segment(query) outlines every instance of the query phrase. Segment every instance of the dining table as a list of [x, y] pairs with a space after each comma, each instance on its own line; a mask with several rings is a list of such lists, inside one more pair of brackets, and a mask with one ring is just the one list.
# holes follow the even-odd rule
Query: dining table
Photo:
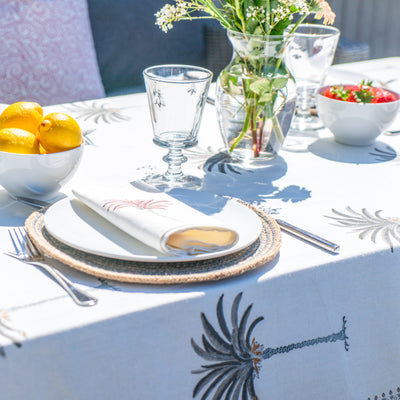
[[[400, 116], [373, 144], [366, 146], [349, 146], [337, 143], [329, 130], [290, 131], [280, 152], [274, 159], [256, 166], [234, 161], [224, 149], [214, 104], [206, 103], [196, 146], [185, 151], [184, 171], [203, 179], [202, 190], [186, 193], [194, 203], [226, 205], [240, 204], [230, 217], [246, 234], [260, 228], [257, 241], [235, 253], [208, 260], [163, 262], [141, 259], [131, 261], [141, 272], [130, 271], [129, 261], [122, 267], [105, 256], [100, 268], [48, 259], [72, 282], [98, 299], [97, 305], [89, 307], [79, 307], [58, 284], [40, 269], [7, 255], [13, 248], [8, 231], [44, 215], [50, 208], [41, 209], [13, 199], [3, 188], [0, 192], [0, 400], [11, 400], [206, 399], [387, 400], [400, 398]], [[54, 205], [73, 197], [72, 190], [76, 186], [136, 183], [156, 172], [164, 173], [166, 148], [155, 146], [146, 92], [44, 107], [44, 113], [58, 111], [72, 115], [86, 134], [84, 152], [80, 165], [72, 179], [61, 188]], [[378, 85], [400, 92], [400, 56], [331, 66], [325, 84], [359, 83], [362, 79], [371, 79]], [[340, 246], [337, 252], [322, 248], [279, 228], [275, 220], [282, 220]], [[89, 234], [71, 225], [66, 217], [60, 219], [61, 231], [72, 232], [80, 252], [101, 259]], [[256, 216], [257, 226], [243, 209]]]

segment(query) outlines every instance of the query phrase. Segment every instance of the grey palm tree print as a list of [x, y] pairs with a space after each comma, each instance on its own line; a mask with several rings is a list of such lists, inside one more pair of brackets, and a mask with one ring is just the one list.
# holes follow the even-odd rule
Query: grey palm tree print
[[334, 216], [327, 216], [327, 218], [333, 219], [337, 224], [339, 226], [352, 229], [353, 232], [357, 232], [360, 239], [364, 239], [369, 237], [372, 242], [376, 243], [378, 238], [381, 238], [389, 247], [392, 253], [394, 246], [394, 242], [400, 242], [400, 218], [386, 218], [381, 216], [382, 210], [379, 210], [373, 213], [370, 212], [364, 208], [359, 212], [354, 211], [351, 207], [346, 207], [346, 212], [340, 212], [334, 209], [332, 209]]
[[97, 124], [101, 121], [108, 124], [110, 123], [127, 121], [131, 119], [131, 117], [123, 113], [123, 109], [114, 107], [110, 107], [105, 103], [99, 104], [95, 101], [91, 102], [74, 103], [63, 106], [70, 112], [74, 112], [76, 118], [86, 121], [92, 120], [93, 122]]
[[387, 392], [386, 393], [384, 392], [380, 395], [379, 396], [377, 395], [372, 397], [368, 397], [368, 400], [400, 400], [400, 387], [396, 387], [398, 388], [395, 390], [390, 390]]
[[211, 324], [205, 314], [201, 312], [201, 320], [204, 331], [202, 338], [202, 346], [198, 345], [192, 337], [191, 342], [192, 347], [196, 354], [210, 363], [202, 365], [200, 369], [192, 371], [193, 374], [203, 375], [197, 383], [193, 391], [193, 399], [201, 394], [201, 400], [211, 399], [216, 400], [254, 400], [258, 399], [255, 388], [254, 381], [259, 375], [262, 361], [270, 358], [278, 354], [287, 353], [293, 350], [324, 343], [343, 341], [346, 352], [349, 347], [346, 334], [346, 318], [342, 317], [342, 327], [340, 331], [330, 335], [276, 348], [266, 347], [258, 342], [252, 335], [255, 327], [265, 318], [261, 316], [254, 319], [247, 328], [253, 303], [249, 305], [239, 318], [239, 309], [242, 293], [238, 293], [233, 302], [230, 315], [231, 327], [226, 322], [223, 309], [223, 295], [220, 296], [216, 309], [219, 331]]

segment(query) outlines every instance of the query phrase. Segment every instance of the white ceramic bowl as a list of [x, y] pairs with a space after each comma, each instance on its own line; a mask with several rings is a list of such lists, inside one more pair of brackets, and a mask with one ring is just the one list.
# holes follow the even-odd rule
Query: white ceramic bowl
[[318, 114], [324, 124], [334, 135], [337, 142], [348, 145], [359, 146], [364, 146], [372, 144], [378, 136], [388, 128], [398, 114], [400, 105], [400, 97], [396, 92], [390, 91], [396, 95], [397, 101], [382, 103], [369, 103], [363, 104], [331, 99], [322, 94], [332, 85], [321, 88], [318, 92], [317, 97], [317, 106]]
[[76, 171], [82, 158], [84, 143], [81, 146], [67, 151], [48, 154], [20, 154], [4, 152], [0, 151], [0, 183], [8, 192], [13, 197], [28, 197], [34, 199], [49, 200], [55, 197], [63, 185], [71, 178]]

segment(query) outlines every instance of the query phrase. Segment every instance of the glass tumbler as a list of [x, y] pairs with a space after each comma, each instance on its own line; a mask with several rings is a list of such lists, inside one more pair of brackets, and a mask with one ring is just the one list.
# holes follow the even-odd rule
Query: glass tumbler
[[292, 39], [289, 43], [285, 56], [286, 64], [294, 77], [296, 82], [297, 96], [297, 110], [291, 125], [291, 129], [302, 131], [319, 129], [323, 127], [322, 123], [315, 113], [310, 112], [315, 106], [315, 98], [317, 90], [324, 80], [329, 68], [332, 63], [340, 35], [340, 31], [336, 28], [323, 25], [311, 24], [300, 24], [294, 33]]
[[147, 177], [146, 182], [162, 190], [166, 190], [179, 187], [180, 188], [197, 189], [202, 186], [202, 180], [197, 177], [183, 174], [181, 164], [188, 160], [183, 154], [183, 149], [195, 146], [197, 142], [197, 137], [204, 107], [212, 77], [212, 72], [200, 67], [185, 65], [160, 65], [147, 68], [143, 72], [150, 111], [154, 137], [153, 142], [157, 145], [168, 149], [168, 154], [162, 158], [168, 165], [167, 171], [162, 175], [158, 174]]

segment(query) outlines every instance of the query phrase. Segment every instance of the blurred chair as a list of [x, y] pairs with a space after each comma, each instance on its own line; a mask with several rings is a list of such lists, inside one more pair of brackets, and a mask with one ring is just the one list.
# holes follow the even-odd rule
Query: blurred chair
[[204, 27], [204, 37], [206, 49], [206, 67], [213, 71], [214, 75], [213, 80], [215, 81], [217, 79], [220, 72], [224, 67], [226, 67], [232, 58], [233, 53], [233, 49], [227, 35], [227, 31], [220, 24], [213, 26], [209, 25]]
[[91, 32], [86, 0], [1, 0], [0, 7], [0, 103], [11, 103], [23, 100], [37, 102], [43, 106], [48, 105], [104, 97], [105, 95], [99, 71]]
[[342, 31], [342, 36], [354, 41], [360, 42], [369, 46], [370, 50], [369, 58], [376, 58], [396, 56], [400, 56], [400, 26], [398, 22], [400, 17], [400, 0], [328, 0], [336, 15], [335, 25]]
[[144, 90], [142, 71], [148, 66], [162, 64], [188, 64], [200, 66], [205, 66], [205, 47], [203, 35], [203, 25], [211, 21], [182, 21], [174, 24], [174, 28], [166, 34], [155, 25], [156, 19], [154, 14], [166, 4], [171, 2], [167, 0], [88, 0], [88, 6], [94, 41], [101, 75], [107, 95], [114, 95], [130, 93]]
[[[91, 26], [101, 77], [107, 95], [126, 94], [145, 90], [142, 74], [143, 69], [151, 65], [173, 63], [191, 64], [205, 67], [213, 70], [215, 80], [221, 69], [228, 64], [232, 55], [232, 48], [225, 31], [216, 20], [182, 21], [174, 24], [174, 28], [166, 34], [155, 25], [155, 13], [169, 0], [87, 0]], [[376, 44], [380, 39], [376, 37], [385, 24], [376, 27], [372, 20], [368, 19], [364, 26], [362, 22], [367, 12], [378, 14], [383, 10], [387, 10], [386, 5], [390, 3], [394, 11], [400, 7], [400, 0], [328, 0], [338, 16], [335, 25], [342, 31], [334, 63], [361, 61], [377, 55]], [[386, 44], [395, 42], [396, 36], [386, 39]], [[367, 32], [375, 38], [373, 43], [365, 36]], [[382, 16], [377, 14], [377, 20], [382, 21]], [[357, 32], [353, 32], [354, 27], [358, 27]], [[19, 0], [26, 2], [30, 0]], [[308, 21], [322, 23], [318, 21]]]
[[361, 42], [357, 40], [352, 40], [346, 37], [341, 36], [336, 50], [334, 59], [333, 63], [336, 64], [353, 62], [367, 60], [370, 58], [370, 47], [368, 44]]

